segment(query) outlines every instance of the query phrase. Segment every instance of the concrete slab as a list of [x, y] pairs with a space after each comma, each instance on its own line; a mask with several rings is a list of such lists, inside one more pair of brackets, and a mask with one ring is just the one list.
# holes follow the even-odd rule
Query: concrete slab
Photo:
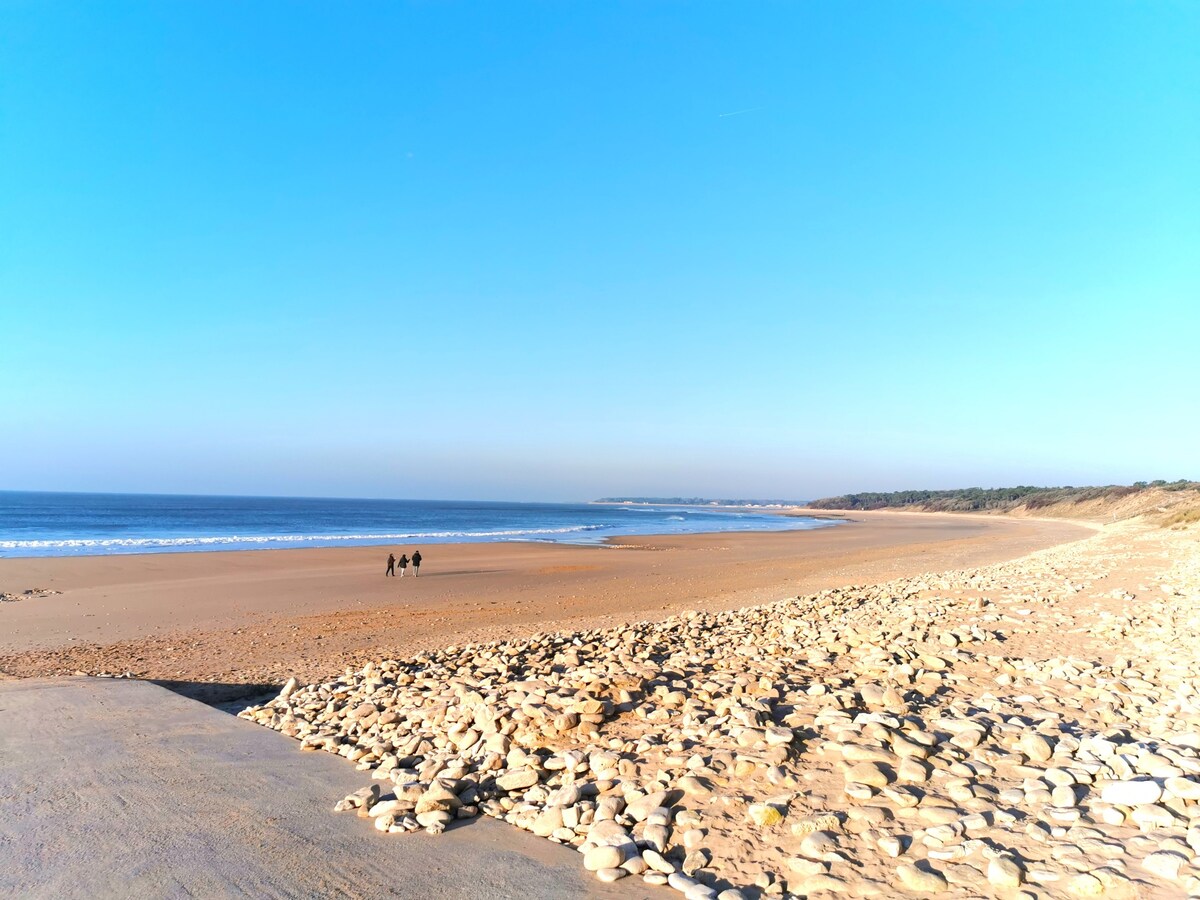
[[648, 897], [653, 890], [634, 878], [605, 886], [584, 872], [577, 853], [489, 819], [472, 820], [441, 835], [382, 835], [351, 813], [333, 815], [331, 806], [344, 795], [371, 782], [345, 760], [325, 753], [302, 753], [294, 740], [178, 695], [149, 682], [84, 678], [0, 682], [0, 895], [18, 897], [313, 897], [492, 898]]

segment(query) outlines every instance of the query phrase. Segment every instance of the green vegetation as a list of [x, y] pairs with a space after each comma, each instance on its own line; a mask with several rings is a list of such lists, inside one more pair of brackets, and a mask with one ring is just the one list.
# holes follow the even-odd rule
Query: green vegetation
[[929, 511], [1005, 511], [1021, 506], [1033, 510], [1061, 503], [1078, 503], [1099, 499], [1118, 499], [1152, 489], [1175, 491], [1200, 488], [1200, 482], [1181, 480], [1173, 482], [1138, 482], [1131, 486], [1061, 487], [1020, 486], [1009, 488], [973, 488], [950, 490], [919, 490], [888, 492], [867, 492], [820, 499], [808, 504], [811, 508], [837, 510], [871, 510], [889, 508], [914, 507]]

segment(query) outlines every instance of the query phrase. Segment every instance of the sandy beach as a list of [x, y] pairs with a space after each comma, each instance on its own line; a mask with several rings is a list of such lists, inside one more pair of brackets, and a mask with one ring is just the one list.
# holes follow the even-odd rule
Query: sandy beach
[[626, 539], [604, 547], [535, 543], [453, 544], [426, 547], [422, 577], [384, 578], [387, 547], [251, 551], [0, 560], [0, 591], [18, 594], [34, 587], [61, 592], [0, 605], [0, 673], [8, 677], [109, 672], [181, 682], [183, 691], [209, 699], [245, 695], [250, 685], [278, 684], [294, 674], [303, 681], [324, 677], [371, 656], [401, 656], [450, 643], [519, 636], [539, 631], [661, 619], [684, 609], [728, 609], [785, 598], [829, 587], [882, 581], [927, 571], [993, 563], [1090, 534], [1088, 527], [1072, 522], [884, 512], [853, 515], [845, 525], [816, 531]]
[[1200, 560], [1194, 534], [1142, 521], [1097, 527], [1087, 537], [1004, 562], [817, 592], [764, 605], [717, 612], [686, 612], [663, 620], [433, 650], [405, 659], [367, 655], [362, 666], [315, 685], [289, 682], [276, 698], [239, 714], [296, 739], [298, 749], [331, 752], [355, 764], [363, 784], [335, 805], [390, 835], [437, 834], [484, 815], [578, 850], [581, 866], [603, 883], [637, 879], [694, 900], [830, 897], [1162, 898], [1200, 895], [1200, 698], [1196, 690]]

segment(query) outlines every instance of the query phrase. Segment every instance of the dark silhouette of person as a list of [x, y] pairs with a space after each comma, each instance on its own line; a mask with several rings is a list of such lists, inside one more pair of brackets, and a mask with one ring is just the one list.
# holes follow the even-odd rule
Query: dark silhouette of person
[[400, 570], [400, 577], [403, 577], [407, 568], [409, 564], [409, 558], [403, 553], [398, 562]]
[[414, 570], [414, 575], [415, 577], [419, 575], [419, 569], [422, 557], [420, 551], [418, 550], [413, 553], [412, 560], [411, 559]]
[[387, 564], [386, 576], [395, 576], [395, 564], [396, 560], [393, 553], [388, 555]]

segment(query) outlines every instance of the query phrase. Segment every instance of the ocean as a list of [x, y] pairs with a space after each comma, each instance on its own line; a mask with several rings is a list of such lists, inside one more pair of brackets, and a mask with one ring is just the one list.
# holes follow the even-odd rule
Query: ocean
[[595, 544], [614, 536], [806, 530], [834, 525], [834, 521], [803, 517], [786, 517], [756, 510], [730, 508], [541, 503], [61, 493], [0, 491], [0, 557], [63, 556], [340, 546], [393, 545], [411, 550], [419, 545], [456, 542], [539, 541]]

